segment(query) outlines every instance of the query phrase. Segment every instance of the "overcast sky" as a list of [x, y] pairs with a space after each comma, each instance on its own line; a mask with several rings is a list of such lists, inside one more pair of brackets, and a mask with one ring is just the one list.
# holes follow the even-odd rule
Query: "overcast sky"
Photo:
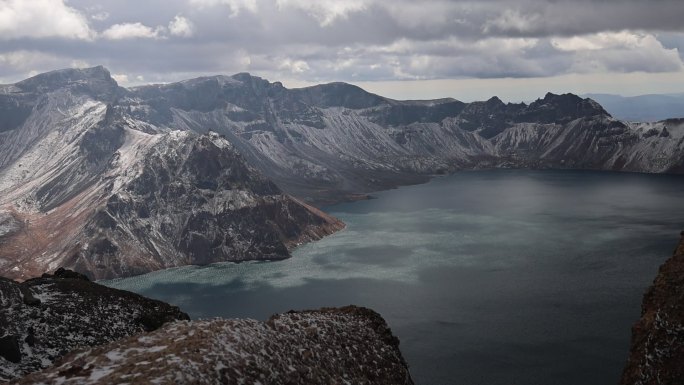
[[0, 83], [10, 83], [40, 72], [61, 68], [105, 65], [123, 86], [154, 82], [168, 82], [210, 74], [230, 74], [248, 72], [293, 87], [332, 81], [352, 82], [377, 93], [396, 98], [424, 98], [450, 96], [466, 101], [486, 98], [495, 94], [509, 101], [531, 100], [547, 92], [600, 92], [630, 95], [649, 93], [684, 93], [684, 0], [485, 0], [473, 1], [407, 0], [0, 0]]

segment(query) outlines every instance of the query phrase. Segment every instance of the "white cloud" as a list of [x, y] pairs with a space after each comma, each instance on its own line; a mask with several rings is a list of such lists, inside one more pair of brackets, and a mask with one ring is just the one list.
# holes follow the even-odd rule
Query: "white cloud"
[[165, 26], [150, 27], [139, 22], [115, 24], [102, 32], [101, 36], [106, 39], [111, 40], [140, 39], [166, 39], [169, 35], [181, 37], [189, 37], [193, 35], [194, 31], [194, 24], [188, 19], [180, 15], [176, 15], [168, 24], [168, 30]]
[[125, 84], [129, 83], [129, 80], [128, 75], [124, 74], [111, 74], [112, 78], [118, 83], [121, 84]]
[[[683, 0], [658, 0], [658, 8], [641, 0], [418, 0], [210, 0], [140, 1], [132, 8], [118, 1], [60, 0], [0, 0], [0, 75], [5, 81], [23, 79], [29, 70], [44, 71], [72, 66], [78, 63], [106, 64], [114, 73], [127, 74], [129, 85], [144, 82], [167, 82], [201, 75], [247, 71], [274, 80], [292, 79], [311, 82], [413, 79], [480, 78], [533, 78], [541, 76], [562, 76], [573, 73], [590, 74], [628, 73], [632, 76], [661, 71], [680, 71], [684, 57], [684, 27], [679, 16], [684, 8]], [[75, 28], [58, 28], [53, 25], [70, 18], [79, 21], [82, 33], [74, 33]], [[50, 41], [33, 41], [42, 35]]]
[[300, 74], [310, 70], [308, 63], [302, 60], [293, 60], [288, 58], [284, 60], [281, 63], [278, 68], [280, 69], [289, 71], [294, 74]]
[[91, 67], [91, 65], [88, 61], [76, 59], [74, 60], [72, 60], [70, 64], [70, 67], [75, 68], [84, 68]]
[[71, 58], [33, 50], [18, 50], [0, 53], [0, 69], [13, 74], [13, 80], [17, 81], [40, 73], [59, 68], [64, 68], [68, 67], [75, 68], [81, 68], [90, 67], [91, 63], [85, 60]]
[[407, 28], [416, 29], [429, 29], [440, 28], [446, 25], [455, 25], [467, 23], [465, 17], [471, 12], [473, 5], [469, 3], [434, 1], [427, 2], [423, 1], [410, 1], [408, 2], [403, 2], [399, 5], [395, 3], [375, 3], [374, 5], [381, 7], [399, 24]]
[[201, 8], [214, 6], [221, 5], [227, 6], [230, 10], [231, 16], [237, 16], [243, 8], [253, 13], [256, 13], [258, 9], [256, 0], [189, 0], [190, 4]]
[[119, 40], [139, 38], [144, 38], [153, 39], [160, 38], [161, 34], [163, 31], [163, 27], [152, 28], [139, 22], [134, 23], [125, 23], [113, 25], [101, 33], [105, 39], [112, 40]]
[[250, 56], [247, 53], [243, 52], [241, 52], [243, 53], [239, 56], [238, 61], [242, 69], [243, 68], [250, 68], [248, 67], [252, 64]]
[[54, 61], [54, 56], [40, 52], [34, 51], [19, 50], [0, 54], [0, 64], [3, 66], [9, 67], [17, 69], [22, 68], [30, 68], [35, 66], [40, 63]]
[[126, 87], [130, 87], [138, 85], [145, 84], [147, 79], [142, 75], [136, 75], [128, 73], [114, 73], [110, 76], [120, 85]]
[[524, 33], [532, 31], [538, 25], [541, 15], [537, 13], [524, 14], [517, 10], [506, 9], [504, 12], [495, 18], [485, 21], [482, 29], [485, 34], [493, 30], [504, 32], [511, 32]]
[[573, 51], [596, 50], [619, 48], [630, 49], [637, 49], [652, 46], [663, 46], [656, 40], [655, 35], [628, 31], [622, 31], [620, 32], [605, 32], [581, 36], [576, 36], [565, 38], [551, 38], [551, 44], [557, 49], [563, 51]]
[[193, 35], [194, 31], [194, 26], [192, 22], [188, 19], [180, 15], [176, 15], [173, 20], [172, 19], [168, 26], [168, 29], [171, 35], [183, 37], [189, 37]]
[[362, 11], [368, 7], [370, 3], [368, 0], [349, 0], [345, 1], [333, 0], [319, 0], [315, 1], [303, 0], [275, 0], [279, 9], [286, 7], [291, 7], [301, 9], [314, 18], [319, 22], [321, 26], [327, 26], [339, 19], [346, 19], [350, 13]]
[[85, 16], [77, 10], [66, 5], [63, 0], [1, 0], [0, 5], [0, 40], [8, 40], [22, 38], [50, 38], [55, 37], [71, 39], [92, 40], [95, 34], [91, 29]]
[[108, 19], [110, 15], [108, 12], [102, 11], [103, 12], [98, 12], [91, 15], [90, 16], [93, 20], [100, 21], [104, 21]]
[[570, 69], [574, 72], [579, 73], [622, 72], [659, 72], [680, 71], [684, 69], [684, 65], [677, 49], [664, 47], [654, 34], [629, 31], [620, 32], [605, 32], [581, 36], [575, 36], [567, 38], [553, 38], [549, 41], [553, 47], [562, 52], [566, 52], [572, 55], [573, 63]]

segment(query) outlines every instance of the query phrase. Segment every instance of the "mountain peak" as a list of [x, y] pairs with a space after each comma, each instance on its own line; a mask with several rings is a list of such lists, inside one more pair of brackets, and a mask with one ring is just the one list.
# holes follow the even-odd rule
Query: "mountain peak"
[[578, 102], [583, 100], [582, 98], [576, 95], [571, 93], [559, 94], [555, 94], [551, 92], [547, 92], [542, 100], [546, 101], [547, 102], [560, 101], [565, 102], [569, 102], [573, 101]]
[[610, 114], [603, 109], [600, 104], [588, 98], [584, 99], [572, 93], [556, 94], [549, 92], [542, 99], [538, 99], [528, 106], [528, 113], [535, 113], [543, 111], [546, 116], [551, 111], [553, 116], [547, 116], [547, 120], [571, 120], [582, 117], [600, 115], [610, 116]]
[[353, 109], [360, 109], [374, 107], [388, 100], [375, 94], [369, 92], [355, 85], [343, 82], [332, 82], [294, 90], [302, 96], [309, 103], [322, 107], [343, 107]]
[[68, 82], [90, 79], [113, 80], [109, 71], [101, 65], [87, 68], [68, 68], [56, 70], [39, 74], [17, 83], [17, 85], [31, 84], [32, 83], [50, 81], [58, 81], [60, 80]]
[[495, 96], [493, 96], [485, 102], [486, 105], [491, 106], [505, 106], [505, 104], [499, 97]]
[[251, 73], [247, 72], [238, 72], [240, 73], [236, 73], [230, 77], [232, 77], [237, 79], [244, 78], [250, 78], [255, 77], [257, 76], [253, 76]]
[[29, 92], [44, 93], [54, 91], [61, 88], [70, 88], [88, 92], [94, 96], [101, 99], [109, 99], [115, 94], [119, 87], [117, 83], [111, 76], [110, 72], [104, 67], [100, 65], [95, 67], [85, 68], [69, 68], [52, 71], [40, 74], [19, 82], [14, 85], [25, 92]]
[[234, 79], [243, 82], [247, 82], [256, 81], [269, 83], [267, 82], [269, 81], [258, 76], [253, 75], [247, 72], [241, 72], [230, 76]]

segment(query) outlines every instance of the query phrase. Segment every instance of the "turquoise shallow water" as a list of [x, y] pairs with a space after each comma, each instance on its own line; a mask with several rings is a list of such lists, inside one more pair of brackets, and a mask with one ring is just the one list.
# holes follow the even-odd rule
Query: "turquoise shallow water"
[[354, 304], [372, 307], [384, 316], [399, 338], [417, 384], [616, 384], [627, 355], [631, 326], [639, 317], [641, 296], [662, 263], [671, 253], [684, 225], [684, 177], [571, 171], [533, 171], [499, 170], [460, 173], [424, 184], [378, 193], [374, 200], [329, 206], [326, 210], [347, 223], [347, 229], [322, 240], [298, 248], [291, 259], [275, 262], [224, 263], [201, 267], [184, 267], [104, 283], [176, 304], [195, 318], [220, 316], [265, 319], [273, 313], [296, 309]]

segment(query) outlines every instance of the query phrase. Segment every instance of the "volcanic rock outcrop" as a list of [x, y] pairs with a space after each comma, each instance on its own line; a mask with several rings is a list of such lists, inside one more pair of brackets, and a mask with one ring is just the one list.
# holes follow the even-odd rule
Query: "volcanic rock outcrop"
[[293, 312], [272, 316], [267, 322], [238, 319], [219, 319], [171, 323], [154, 332], [131, 337], [106, 345], [75, 352], [63, 358], [53, 367], [23, 378], [16, 384], [119, 384], [123, 383], [186, 384], [329, 384], [390, 385], [413, 384], [407, 365], [398, 348], [399, 342], [378, 314], [368, 309], [351, 306], [313, 311]]
[[672, 257], [661, 266], [652, 286], [648, 290], [643, 299], [641, 319], [633, 327], [630, 355], [620, 383], [624, 385], [672, 385], [684, 383], [684, 232], [682, 232], [680, 241]]
[[49, 274], [20, 283], [0, 277], [0, 381], [11, 380], [49, 366], [56, 359], [78, 348], [100, 345], [143, 332], [157, 329], [167, 322], [190, 319], [176, 307], [132, 293], [107, 287], [91, 282], [84, 275], [60, 268], [53, 276]]

